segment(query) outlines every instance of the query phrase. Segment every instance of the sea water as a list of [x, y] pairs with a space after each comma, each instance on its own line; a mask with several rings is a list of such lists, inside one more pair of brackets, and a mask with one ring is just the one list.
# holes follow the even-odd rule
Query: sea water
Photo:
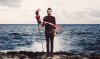
[[[68, 52], [72, 52], [76, 53], [85, 52], [89, 53], [91, 52], [100, 53], [100, 24], [59, 24], [59, 25], [63, 30], [63, 32], [62, 32], [58, 30], [57, 29], [57, 34], [54, 39], [54, 52], [64, 51]], [[44, 34], [44, 28], [39, 31], [36, 24], [0, 24], [0, 51], [31, 51], [35, 52], [37, 51], [41, 52], [42, 51], [46, 51], [46, 42]]]

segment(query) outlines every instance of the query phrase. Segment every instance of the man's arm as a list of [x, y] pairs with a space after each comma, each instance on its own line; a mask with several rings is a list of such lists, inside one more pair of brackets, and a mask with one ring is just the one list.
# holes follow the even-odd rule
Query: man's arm
[[45, 25], [45, 18], [44, 16], [42, 24], [41, 25], [40, 27], [39, 25], [39, 29], [43, 28]]
[[54, 24], [55, 30], [54, 36], [56, 36], [56, 31], [57, 33], [56, 26], [56, 21], [54, 16], [54, 22], [55, 26]]
[[54, 21], [53, 21], [55, 29], [56, 29], [56, 21], [54, 16]]
[[45, 25], [45, 18], [44, 16], [43, 21], [42, 27], [46, 26]]

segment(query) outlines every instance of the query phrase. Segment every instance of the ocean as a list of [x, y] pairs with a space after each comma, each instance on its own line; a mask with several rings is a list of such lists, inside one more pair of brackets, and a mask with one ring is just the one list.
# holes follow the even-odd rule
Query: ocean
[[[63, 30], [63, 32], [62, 32], [58, 30], [57, 29], [57, 34], [54, 39], [54, 52], [64, 51], [69, 52], [79, 53], [82, 52], [93, 53], [91, 52], [100, 53], [100, 24], [59, 24], [59, 25]], [[37, 51], [41, 52], [42, 51], [46, 51], [46, 42], [44, 34], [44, 29], [41, 29], [39, 33], [39, 31], [37, 27], [37, 24], [0, 24], [0, 51], [5, 51], [3, 52], [10, 51], [31, 51], [35, 52]], [[42, 47], [43, 44], [43, 49]]]

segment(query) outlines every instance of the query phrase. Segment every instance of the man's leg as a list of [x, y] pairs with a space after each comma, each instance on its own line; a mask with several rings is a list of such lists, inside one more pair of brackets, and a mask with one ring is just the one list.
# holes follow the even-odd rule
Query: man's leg
[[52, 30], [51, 33], [50, 37], [51, 45], [51, 56], [53, 56], [53, 53], [54, 43], [55, 31], [56, 30]]
[[51, 37], [50, 39], [51, 43], [50, 41], [51, 45], [50, 49], [51, 47], [51, 57], [53, 57], [53, 52], [54, 44], [53, 46], [54, 41], [54, 37]]
[[45, 33], [46, 41], [47, 52], [49, 55], [49, 37], [47, 33]]
[[53, 54], [53, 50], [54, 44], [54, 37], [52, 37], [50, 38], [51, 42], [51, 54]]
[[46, 42], [47, 52], [49, 55], [49, 38], [46, 38]]

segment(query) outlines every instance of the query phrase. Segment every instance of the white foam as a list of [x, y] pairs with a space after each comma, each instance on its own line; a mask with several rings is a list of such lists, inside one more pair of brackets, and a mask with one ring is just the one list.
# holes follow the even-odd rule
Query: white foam
[[[34, 41], [33, 40], [33, 44], [29, 47], [18, 47], [14, 50], [5, 50], [2, 52], [6, 51], [4, 52], [11, 51], [31, 51], [36, 52], [36, 51], [40, 52], [43, 51], [44, 48], [44, 52], [46, 52], [46, 40], [44, 41], [42, 41], [42, 43], [41, 42], [40, 40], [40, 42]], [[62, 45], [65, 43], [62, 43], [66, 40], [63, 40], [61, 36], [55, 36], [54, 41], [54, 52], [63, 51], [65, 50], [66, 51], [67, 51], [71, 49], [72, 47], [70, 45], [70, 40], [69, 42], [68, 40], [66, 45]], [[69, 48], [66, 48], [66, 50], [65, 49], [64, 47], [67, 46]], [[43, 43], [43, 50], [42, 48], [42, 44]]]
[[[17, 51], [31, 51], [36, 52], [36, 51], [40, 52], [43, 51], [44, 48], [44, 52], [46, 52], [46, 42], [45, 41], [43, 42], [43, 40], [41, 44], [41, 40], [40, 42], [35, 42], [37, 41], [33, 42], [34, 43], [30, 46], [32, 47], [19, 47], [18, 46]], [[59, 51], [62, 49], [61, 43], [60, 43], [62, 39], [60, 37], [56, 36], [55, 35], [54, 42], [54, 52]], [[43, 50], [42, 48], [42, 43], [43, 43]]]

